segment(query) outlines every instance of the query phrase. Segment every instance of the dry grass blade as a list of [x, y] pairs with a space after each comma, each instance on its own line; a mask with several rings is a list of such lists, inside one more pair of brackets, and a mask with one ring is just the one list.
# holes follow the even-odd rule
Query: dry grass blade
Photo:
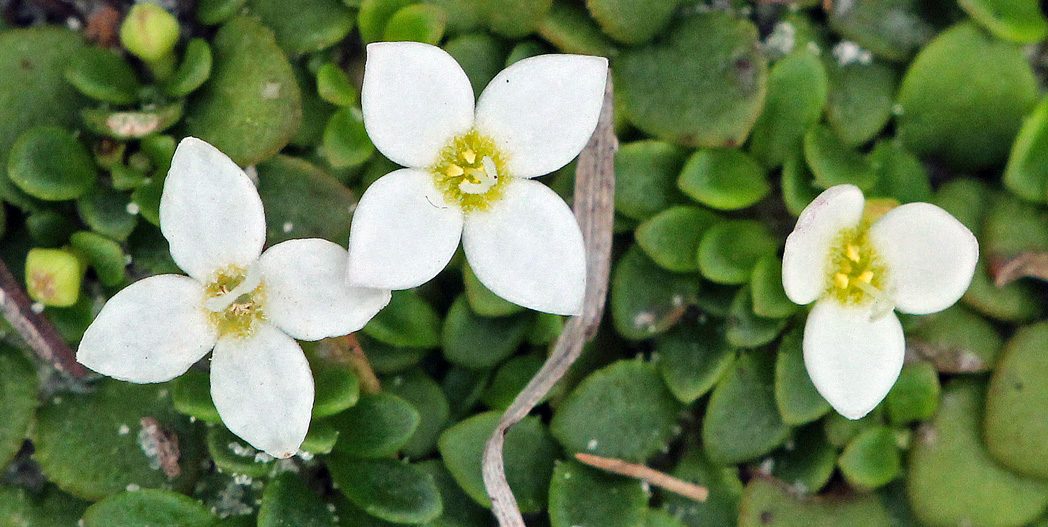
[[611, 261], [612, 228], [614, 217], [614, 155], [618, 145], [613, 128], [612, 80], [609, 72], [602, 113], [593, 137], [578, 158], [574, 196], [574, 209], [585, 239], [587, 258], [587, 288], [583, 313], [569, 320], [546, 363], [507, 409], [486, 446], [483, 458], [483, 479], [492, 504], [492, 510], [502, 527], [525, 527], [522, 515], [506, 480], [502, 455], [505, 432], [529, 413], [565, 373], [581, 352], [584, 344], [595, 334], [604, 311]]
[[1048, 281], [1048, 253], [1024, 252], [1012, 258], [1003, 261], [996, 265], [994, 274], [995, 284], [1000, 287], [1024, 277], [1032, 277]]
[[56, 369], [76, 377], [87, 376], [87, 369], [77, 362], [74, 353], [47, 318], [32, 311], [32, 302], [18, 281], [12, 274], [4, 262], [0, 259], [0, 310], [5, 318], [26, 343], [43, 359], [53, 364]]
[[688, 498], [704, 503], [708, 497], [709, 492], [707, 488], [684, 481], [643, 465], [631, 463], [618, 459], [602, 457], [584, 453], [577, 453], [575, 456], [577, 460], [583, 463], [603, 470], [638, 479]]

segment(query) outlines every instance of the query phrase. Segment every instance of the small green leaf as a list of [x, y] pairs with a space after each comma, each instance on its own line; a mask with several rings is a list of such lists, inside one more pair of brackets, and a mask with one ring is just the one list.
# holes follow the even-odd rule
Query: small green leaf
[[359, 106], [359, 96], [356, 89], [350, 82], [346, 73], [336, 63], [327, 63], [320, 67], [316, 74], [316, 81], [318, 94], [323, 100], [335, 105], [345, 107]]
[[826, 113], [827, 121], [837, 135], [844, 144], [851, 147], [857, 147], [875, 137], [886, 125], [892, 117], [898, 81], [898, 72], [890, 65], [876, 60], [868, 64], [854, 63], [842, 65], [833, 60], [825, 62], [830, 83]]
[[197, 20], [206, 25], [215, 25], [220, 24], [233, 17], [241, 11], [246, 3], [246, 0], [198, 0], [197, 5], [196, 14]]
[[168, 12], [161, 6], [154, 2], [143, 2], [133, 5], [121, 24], [119, 32], [120, 42], [127, 51], [148, 63], [161, 63], [170, 56], [178, 40], [180, 32], [179, 24], [175, 16]]
[[72, 247], [86, 256], [88, 262], [94, 270], [100, 281], [103, 285], [112, 287], [118, 285], [126, 280], [125, 265], [126, 267], [125, 254], [119, 244], [112, 240], [91, 232], [82, 231], [73, 234], [69, 239]]
[[77, 51], [65, 73], [65, 78], [80, 92], [97, 100], [119, 105], [127, 105], [137, 102], [142, 87], [135, 72], [123, 58], [107, 49], [88, 47]]
[[787, 441], [784, 448], [773, 454], [772, 475], [790, 486], [800, 494], [817, 494], [821, 488], [825, 486], [832, 476], [837, 464], [837, 450], [827, 442], [821, 427], [816, 424], [804, 427], [798, 430], [793, 438]]
[[314, 380], [316, 394], [312, 414], [314, 418], [332, 416], [353, 406], [358, 402], [360, 395], [360, 385], [358, 377], [351, 368], [335, 361], [316, 358], [309, 362]]
[[696, 325], [682, 325], [657, 338], [655, 342], [655, 351], [659, 357], [658, 366], [663, 379], [669, 389], [680, 402], [690, 404], [710, 390], [732, 366], [736, 357], [736, 349], [727, 343], [718, 324], [709, 322]]
[[357, 17], [357, 23], [361, 37], [365, 44], [381, 40], [389, 21], [397, 11], [416, 2], [414, 0], [364, 0], [360, 2], [360, 7]]
[[63, 201], [77, 198], [87, 192], [94, 184], [97, 177], [97, 170], [89, 153], [74, 135], [64, 129], [56, 127], [37, 127], [24, 132], [12, 146], [7, 165], [7, 171], [11, 181], [28, 194], [39, 199], [51, 201]]
[[89, 108], [82, 110], [81, 114], [85, 124], [90, 130], [100, 135], [121, 140], [141, 139], [147, 136], [163, 132], [179, 121], [183, 115], [184, 105], [181, 101], [138, 111], [110, 111], [106, 109], [97, 109]]
[[503, 0], [497, 3], [489, 5], [488, 18], [488, 26], [491, 31], [501, 36], [514, 39], [524, 37], [534, 32], [546, 18], [552, 7], [553, 0]]
[[248, 11], [260, 19], [263, 24], [272, 29], [278, 45], [290, 56], [312, 52], [331, 47], [345, 38], [352, 29], [354, 24], [353, 11], [337, 0], [300, 0], [291, 3], [280, 0], [248, 0]]
[[138, 224], [138, 216], [132, 213], [135, 207], [128, 207], [131, 203], [127, 194], [99, 185], [77, 200], [76, 207], [81, 219], [94, 232], [118, 241], [125, 241]]
[[487, 85], [501, 70], [505, 61], [507, 51], [503, 43], [487, 33], [473, 33], [459, 36], [447, 42], [443, 48], [459, 63], [469, 78], [475, 94], [480, 94]]
[[772, 355], [760, 352], [750, 352], [740, 356], [733, 369], [714, 389], [709, 401], [702, 427], [702, 439], [706, 452], [713, 463], [724, 465], [737, 463], [753, 459], [769, 452], [782, 443], [788, 435], [790, 429], [782, 420], [776, 407], [773, 389], [774, 364]]
[[468, 263], [463, 263], [462, 269], [465, 292], [469, 306], [474, 313], [486, 317], [504, 317], [522, 312], [525, 308], [502, 298], [493, 293], [482, 284], [473, 272]]
[[272, 457], [256, 449], [240, 438], [234, 435], [222, 425], [218, 425], [209, 428], [206, 441], [209, 453], [217, 468], [223, 472], [231, 474], [247, 476], [253, 478], [260, 478], [268, 474], [274, 466]]
[[672, 472], [674, 477], [705, 487], [709, 490], [709, 495], [704, 503], [698, 504], [692, 499], [666, 492], [662, 496], [667, 510], [675, 517], [680, 518], [685, 527], [702, 527], [736, 525], [739, 513], [739, 501], [743, 488], [739, 475], [738, 467], [733, 466], [725, 467], [712, 464], [696, 441], [687, 446], [679, 462]]
[[402, 7], [390, 18], [386, 26], [383, 37], [383, 41], [409, 41], [420, 42], [436, 46], [443, 38], [446, 24], [446, 16], [443, 10], [436, 6], [424, 4], [416, 4]]
[[810, 171], [802, 154], [798, 153], [787, 158], [782, 169], [781, 180], [782, 196], [788, 212], [795, 217], [800, 215], [806, 206], [812, 202], [822, 190], [815, 185], [814, 177]]
[[338, 440], [340, 432], [331, 424], [332, 419], [315, 419], [311, 421], [309, 429], [300, 447], [301, 450], [313, 454], [330, 454]]
[[699, 150], [686, 163], [678, 180], [678, 186], [686, 195], [703, 204], [716, 209], [725, 210], [736, 210], [752, 206], [765, 197], [771, 190], [763, 168], [755, 161], [741, 151], [735, 150]]
[[563, 401], [551, 423], [551, 432], [570, 453], [581, 452], [631, 461], [641, 462], [667, 446], [676, 432], [676, 420], [680, 405], [663, 383], [654, 365], [638, 360], [621, 360], [590, 375]]
[[779, 242], [763, 223], [753, 220], [732, 220], [719, 223], [709, 228], [701, 240], [697, 254], [699, 267], [704, 277], [716, 283], [734, 285], [748, 282], [757, 263], [762, 257], [774, 253], [778, 248]]
[[633, 340], [642, 340], [667, 330], [680, 320], [688, 305], [696, 302], [700, 281], [696, 274], [676, 274], [663, 270], [647, 257], [639, 247], [633, 246], [617, 263], [612, 276], [610, 306], [615, 328], [623, 337]]
[[301, 94], [289, 62], [274, 40], [273, 33], [262, 26], [256, 19], [240, 16], [226, 22], [212, 40], [214, 63], [211, 78], [194, 95], [189, 104], [184, 122], [185, 133], [209, 142], [241, 166], [252, 165], [268, 158], [286, 146], [301, 124], [302, 114]]
[[186, 47], [180, 66], [164, 85], [164, 90], [167, 95], [173, 97], [185, 97], [203, 85], [211, 75], [213, 60], [210, 45], [203, 39], [196, 38], [189, 41]]
[[792, 155], [800, 150], [803, 138], [808, 129], [818, 121], [828, 100], [828, 76], [821, 60], [817, 57], [805, 51], [790, 54], [775, 63], [768, 76], [768, 90], [763, 111], [754, 126], [749, 142], [748, 152], [766, 167], [773, 168], [782, 164]]
[[998, 464], [984, 448], [980, 423], [986, 390], [983, 382], [967, 379], [957, 379], [944, 386], [939, 409], [934, 419], [919, 429], [908, 456], [907, 489], [910, 505], [921, 524], [935, 526], [954, 526], [962, 523], [984, 526], [1022, 525], [1041, 516], [1048, 502], [1048, 486], [1044, 481], [1021, 476]]
[[514, 353], [523, 342], [529, 325], [528, 317], [521, 315], [497, 318], [481, 317], [472, 312], [464, 295], [460, 295], [449, 309], [443, 328], [443, 349], [445, 358], [451, 363], [474, 369], [491, 369]]
[[210, 395], [210, 376], [206, 371], [190, 370], [173, 381], [173, 401], [175, 409], [181, 413], [209, 423], [221, 423], [221, 419]]
[[640, 3], [627, 0], [588, 0], [586, 4], [589, 11], [605, 33], [621, 43], [632, 45], [642, 44], [651, 40], [657, 35], [663, 32], [672, 20], [679, 3], [675, 0], [654, 0]]
[[[26, 437], [37, 406], [38, 379], [35, 369], [24, 357], [20, 351], [10, 347], [4, 346], [0, 350], [0, 415], [6, 416], [0, 423], [0, 467], [6, 467], [22, 446]], [[0, 499], [0, 504], [5, 500]]]
[[356, 202], [356, 196], [339, 182], [328, 172], [304, 160], [282, 155], [277, 155], [258, 165], [258, 191], [265, 208], [267, 227], [267, 239], [270, 245], [294, 238], [321, 238], [344, 245], [348, 239], [351, 214], [350, 209]]
[[786, 327], [788, 320], [783, 318], [766, 318], [755, 314], [753, 307], [753, 296], [749, 285], [745, 285], [737, 293], [729, 309], [725, 335], [727, 340], [731, 345], [742, 348], [755, 348], [772, 342]]
[[197, 501], [183, 495], [165, 490], [149, 489], [142, 490], [115, 495], [92, 506], [84, 513], [83, 521], [85, 527], [106, 527], [118, 525], [125, 527], [212, 527], [219, 519]]
[[843, 475], [853, 486], [865, 489], [876, 489], [886, 484], [899, 475], [901, 462], [900, 454], [896, 445], [894, 432], [888, 427], [881, 426], [866, 430], [861, 433], [848, 444], [838, 461]]
[[602, 472], [572, 460], [557, 464], [550, 486], [549, 514], [552, 527], [572, 527], [584, 525], [607, 527], [636, 527], [642, 522], [647, 512], [648, 497], [639, 481]]
[[332, 417], [331, 421], [340, 433], [339, 442], [334, 446], [337, 452], [357, 457], [370, 458], [378, 458], [390, 456], [406, 444], [418, 427], [420, 420], [420, 415], [413, 405], [400, 397], [387, 393], [362, 396], [356, 405]]
[[304, 484], [296, 474], [285, 472], [267, 484], [258, 511], [257, 527], [284, 527], [288, 526], [305, 527], [334, 527], [339, 525], [338, 520], [322, 498]]
[[624, 50], [618, 57], [614, 71], [616, 91], [620, 92], [622, 105], [631, 122], [644, 132], [666, 141], [693, 147], [731, 147], [743, 144], [764, 103], [767, 63], [759, 49], [758, 32], [751, 22], [725, 11], [706, 11], [682, 19], [660, 40], [646, 46]]
[[1003, 39], [1021, 43], [1034, 43], [1043, 39], [1048, 32], [1048, 24], [1038, 2], [1034, 0], [962, 0], [957, 3], [976, 21], [996, 36]]
[[788, 489], [769, 479], [756, 477], [750, 480], [746, 487], [741, 503], [738, 527], [835, 527], [844, 525], [858, 527], [889, 527], [893, 525], [883, 504], [873, 495], [857, 494], [842, 498], [800, 498], [790, 493]]
[[777, 256], [767, 255], [759, 260], [754, 268], [750, 281], [753, 311], [758, 316], [768, 318], [782, 318], [792, 315], [799, 308], [786, 295], [782, 283], [782, 262]]
[[931, 185], [928, 174], [919, 159], [911, 153], [897, 140], [885, 140], [877, 143], [868, 159], [878, 173], [877, 183], [871, 191], [868, 197], [879, 197], [895, 199], [901, 203], [918, 202], [928, 202], [931, 198]]
[[813, 421], [823, 416], [830, 410], [831, 406], [817, 391], [809, 377], [805, 368], [802, 348], [803, 328], [796, 328], [785, 335], [781, 340], [776, 357], [775, 372], [775, 401], [784, 422], [791, 425], [798, 425]]
[[[506, 478], [523, 513], [538, 512], [546, 507], [549, 483], [554, 471], [554, 463], [559, 449], [541, 421], [535, 417], [526, 417], [506, 433], [504, 455]], [[484, 486], [481, 468], [481, 461], [486, 442], [495, 431], [501, 412], [486, 412], [471, 417], [446, 430], [441, 436], [438, 445], [445, 464], [463, 490], [478, 503], [490, 509], [491, 503]]]
[[873, 53], [888, 60], [901, 61], [908, 59], [918, 48], [934, 36], [935, 28], [924, 17], [930, 9], [918, 0], [870, 0], [854, 5], [834, 5], [827, 9], [829, 16], [829, 26], [844, 37], [867, 49]]
[[991, 370], [997, 361], [998, 354], [1003, 344], [1003, 340], [997, 330], [983, 318], [961, 305], [956, 305], [941, 312], [921, 317], [913, 329], [908, 329], [907, 339], [911, 346], [920, 356], [931, 361], [939, 371], [947, 373], [973, 373]]
[[25, 264], [26, 290], [30, 298], [47, 306], [68, 307], [76, 303], [80, 293], [82, 279], [85, 271], [83, 263], [72, 252], [62, 249], [50, 249], [34, 248], [27, 253]]
[[383, 387], [390, 393], [400, 397], [412, 405], [420, 416], [419, 422], [410, 438], [401, 449], [404, 455], [414, 459], [422, 458], [432, 452], [436, 446], [439, 435], [448, 424], [450, 409], [447, 398], [440, 386], [419, 368], [389, 378]]
[[616, 211], [630, 218], [644, 220], [651, 217], [673, 205], [684, 204], [686, 200], [676, 187], [676, 182], [685, 161], [685, 150], [668, 143], [651, 140], [645, 140], [623, 144], [615, 156], [615, 175], [616, 181], [615, 204]]
[[904, 424], [932, 417], [938, 408], [940, 388], [938, 374], [933, 364], [926, 362], [916, 362], [904, 366], [897, 381], [887, 396], [885, 401], [889, 418], [894, 424]]
[[67, 527], [78, 524], [89, 504], [61, 492], [50, 484], [38, 493], [31, 493], [22, 487], [4, 484], [0, 486], [0, 517], [6, 522], [15, 521], [19, 523], [7, 523], [6, 527]]
[[358, 166], [366, 162], [374, 154], [375, 149], [364, 127], [363, 116], [360, 109], [353, 107], [343, 107], [332, 116], [324, 130], [323, 141], [323, 150], [326, 158], [333, 168], [341, 168]]
[[393, 346], [374, 339], [363, 333], [357, 333], [356, 335], [366, 353], [370, 363], [375, 372], [381, 374], [393, 373], [405, 370], [419, 363], [427, 353], [427, 349]]
[[825, 189], [839, 184], [853, 184], [864, 190], [869, 190], [877, 183], [878, 174], [873, 165], [863, 154], [850, 148], [840, 140], [835, 132], [828, 127], [820, 125], [809, 130], [804, 140], [805, 159], [813, 174], [817, 185]]
[[1003, 179], [1004, 186], [1016, 195], [1028, 201], [1041, 203], [1048, 199], [1048, 99], [1044, 99], [1026, 119], [1012, 147]]
[[[1031, 68], [1017, 45], [996, 40], [969, 21], [945, 30], [923, 49], [913, 61], [903, 80], [898, 96], [902, 111], [897, 120], [897, 136], [918, 156], [939, 156], [955, 168], [966, 170], [994, 166], [1004, 161], [1025, 117], [1035, 106], [1038, 95], [1037, 81]], [[962, 64], [954, 59], [959, 56], [965, 56]]]
[[1048, 422], [1044, 417], [1048, 412], [1044, 402], [1048, 400], [1048, 385], [1044, 384], [1048, 376], [1048, 361], [1045, 356], [1044, 347], [1048, 342], [1048, 323], [1043, 322], [1021, 328], [1008, 342], [1001, 360], [993, 374], [987, 394], [983, 434], [987, 448], [995, 460], [1014, 471], [1032, 477], [1043, 479], [1048, 472], [1048, 447], [1045, 443], [1043, 435], [1048, 428]]
[[390, 345], [401, 347], [434, 348], [441, 345], [441, 319], [435, 310], [414, 291], [406, 290], [394, 292], [390, 303], [381, 311], [363, 328], [363, 332], [375, 339]]
[[371, 515], [388, 522], [416, 524], [428, 522], [440, 516], [442, 511], [441, 496], [432, 476], [414, 465], [391, 459], [356, 459], [337, 452], [327, 458], [327, 465], [338, 488], [354, 504]]
[[614, 53], [614, 47], [595, 22], [582, 7], [564, 2], [554, 2], [545, 19], [538, 27], [539, 34], [563, 53], [569, 53], [602, 56], [608, 57]]
[[511, 358], [503, 363], [495, 373], [490, 384], [485, 391], [481, 400], [490, 408], [497, 410], [506, 410], [517, 396], [541, 368], [545, 361], [542, 356], [531, 354]]

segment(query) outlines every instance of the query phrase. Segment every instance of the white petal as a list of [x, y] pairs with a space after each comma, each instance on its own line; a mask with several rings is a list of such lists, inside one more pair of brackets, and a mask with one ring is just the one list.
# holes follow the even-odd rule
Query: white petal
[[400, 169], [380, 178], [367, 189], [356, 207], [351, 225], [347, 274], [350, 285], [397, 290], [415, 287], [430, 280], [440, 272], [452, 258], [458, 246], [462, 231], [462, 213], [460, 207], [447, 205], [428, 172], [412, 169]]
[[491, 137], [508, 156], [507, 167], [511, 175], [524, 178], [540, 176], [562, 168], [579, 154], [594, 132], [603, 102], [608, 66], [606, 58], [580, 55], [553, 54], [533, 57], [518, 61], [499, 73], [488, 85], [481, 95], [477, 104], [476, 128]]
[[455, 136], [466, 132], [473, 126], [474, 110], [474, 95], [468, 78], [455, 59], [439, 47], [413, 42], [379, 42], [368, 45], [361, 100], [365, 128], [376, 148], [393, 162], [410, 167], [425, 167], [434, 164], [440, 151]]
[[266, 250], [258, 260], [265, 288], [265, 312], [272, 323], [296, 339], [312, 341], [346, 334], [359, 330], [380, 310], [388, 304], [391, 295], [389, 290], [354, 287], [346, 285], [347, 251], [340, 246], [327, 240], [315, 239], [287, 240]]
[[817, 302], [808, 316], [803, 338], [804, 361], [809, 375], [820, 394], [842, 415], [850, 419], [859, 419], [876, 407], [894, 385], [903, 365], [905, 345], [902, 327], [896, 315], [890, 312], [871, 322], [869, 308], [843, 306], [831, 298]]
[[554, 191], [539, 182], [519, 179], [510, 181], [501, 200], [492, 204], [487, 211], [472, 212], [466, 218], [463, 237], [463, 247], [470, 265], [478, 279], [495, 294], [509, 301], [534, 310], [563, 315], [576, 315], [581, 312], [586, 282], [585, 248], [580, 228], [570, 208]]
[[251, 180], [231, 159], [208, 143], [188, 136], [180, 142], [172, 160], [171, 168], [165, 181], [159, 209], [161, 229], [170, 246], [170, 255], [187, 274], [205, 283], [215, 271], [230, 265], [246, 268], [257, 259], [265, 243], [266, 228], [262, 202]]
[[219, 340], [212, 355], [211, 374], [211, 395], [222, 421], [229, 430], [255, 447], [277, 458], [287, 458], [297, 452], [308, 431], [314, 398], [314, 382], [308, 363], [299, 345], [290, 337], [271, 325], [262, 322], [250, 338], [224, 338]]
[[957, 302], [967, 289], [972, 279], [978, 258], [978, 242], [970, 230], [943, 209], [927, 203], [909, 203], [891, 210], [872, 226], [870, 232], [871, 240], [888, 266], [889, 277], [895, 288], [895, 305], [900, 312], [915, 314], [927, 314], [943, 310]]
[[830, 249], [840, 231], [858, 225], [862, 217], [865, 202], [861, 189], [852, 185], [838, 185], [825, 190], [803, 210], [793, 231], [787, 238], [783, 258], [783, 284], [786, 294], [793, 302], [803, 305], [814, 301], [826, 290], [827, 270]]
[[151, 383], [168, 381], [182, 374], [215, 346], [217, 335], [203, 308], [203, 287], [191, 278], [179, 275], [157, 275], [136, 282], [122, 290], [109, 300], [84, 334], [77, 352], [78, 362], [99, 373], [121, 380], [139, 383]]

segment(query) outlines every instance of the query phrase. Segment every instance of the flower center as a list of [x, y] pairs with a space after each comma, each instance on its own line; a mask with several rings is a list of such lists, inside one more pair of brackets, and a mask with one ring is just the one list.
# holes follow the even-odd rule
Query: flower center
[[484, 209], [491, 203], [501, 198], [506, 183], [510, 176], [504, 172], [505, 158], [497, 148], [493, 140], [472, 129], [468, 132], [455, 138], [441, 150], [439, 159], [430, 169], [437, 186], [443, 193], [448, 203], [458, 203], [465, 212]]
[[869, 239], [868, 223], [857, 227], [842, 230], [838, 235], [829, 253], [829, 271], [827, 293], [843, 304], [863, 305], [871, 302], [876, 317], [894, 308], [893, 294], [888, 289], [887, 270]]
[[264, 311], [265, 291], [264, 285], [256, 265], [246, 270], [236, 266], [230, 266], [216, 273], [215, 278], [206, 286], [204, 307], [211, 321], [218, 330], [219, 336], [248, 337], [254, 333], [258, 323], [266, 319]]

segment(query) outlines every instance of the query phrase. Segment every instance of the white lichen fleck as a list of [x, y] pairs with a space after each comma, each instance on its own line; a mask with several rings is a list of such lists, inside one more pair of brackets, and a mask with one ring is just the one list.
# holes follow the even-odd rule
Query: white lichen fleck
[[873, 59], [872, 53], [863, 49], [856, 43], [849, 41], [842, 41], [833, 47], [832, 53], [839, 65], [844, 66], [852, 64], [868, 65], [872, 63]]

